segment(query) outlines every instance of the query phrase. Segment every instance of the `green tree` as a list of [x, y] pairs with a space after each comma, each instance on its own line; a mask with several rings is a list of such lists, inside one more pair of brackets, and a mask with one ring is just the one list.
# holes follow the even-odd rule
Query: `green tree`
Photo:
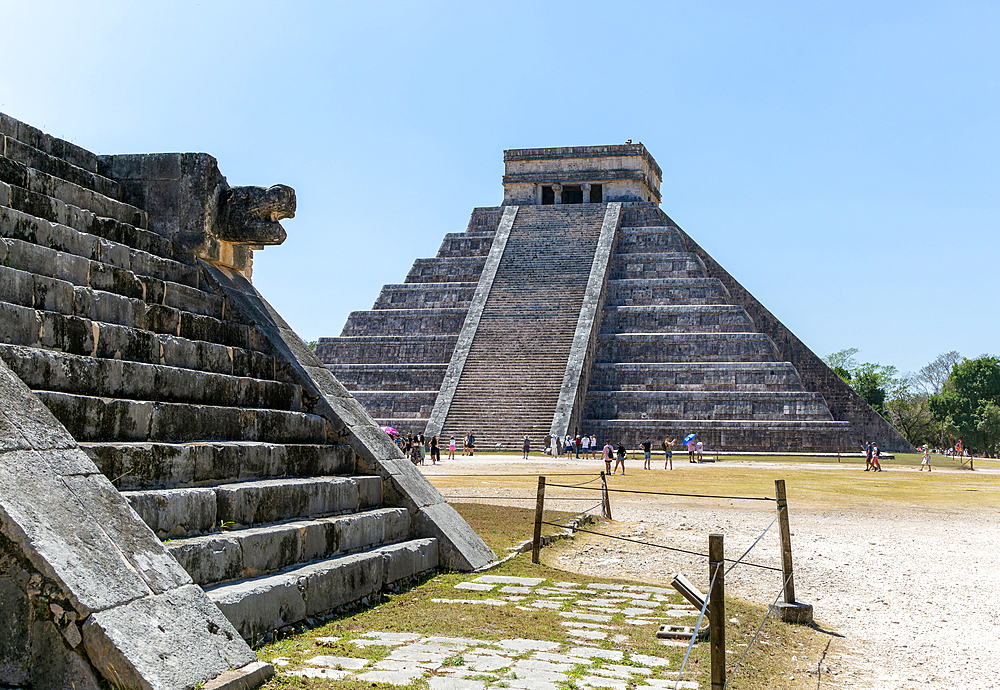
[[869, 362], [859, 363], [856, 358], [859, 351], [857, 348], [848, 348], [829, 355], [824, 360], [839, 377], [847, 383], [870, 405], [882, 415], [884, 411], [884, 403], [890, 391], [898, 386], [899, 371], [894, 367]]
[[937, 428], [930, 410], [928, 396], [920, 390], [912, 375], [906, 375], [898, 378], [888, 393], [883, 413], [887, 420], [915, 446], [925, 443], [933, 443], [936, 439]]
[[975, 359], [963, 361], [955, 364], [943, 392], [930, 398], [930, 407], [936, 421], [954, 426], [964, 445], [970, 451], [995, 454], [1000, 437], [997, 406], [1000, 401], [1000, 361], [995, 357], [985, 355]]

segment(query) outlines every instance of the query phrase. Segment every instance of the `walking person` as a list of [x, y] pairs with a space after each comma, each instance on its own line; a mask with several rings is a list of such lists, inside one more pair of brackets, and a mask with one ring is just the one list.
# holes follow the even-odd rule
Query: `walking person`
[[651, 469], [650, 465], [651, 461], [651, 449], [652, 445], [650, 437], [646, 437], [648, 438], [641, 444], [644, 455], [644, 469], [649, 470]]
[[865, 472], [869, 471], [873, 469], [873, 465], [872, 461], [873, 455], [873, 442], [869, 440], [865, 447], [866, 459], [866, 463]]
[[923, 471], [925, 466], [926, 466], [928, 472], [932, 471], [931, 470], [930, 459], [930, 452], [928, 446], [925, 444], [923, 447], [923, 455], [919, 471]]
[[873, 443], [872, 463], [874, 470], [879, 472], [883, 471], [880, 465], [880, 450], [877, 445], [877, 443]]
[[430, 443], [430, 452], [432, 463], [436, 465], [440, 460], [439, 436], [432, 436]]
[[592, 434], [590, 438], [590, 442], [591, 454], [592, 459], [596, 459], [597, 441], [596, 434]]
[[449, 460], [455, 460], [456, 442], [455, 437], [451, 435], [449, 443]]
[[590, 437], [586, 435], [583, 435], [582, 440], [582, 453], [585, 460], [590, 456]]
[[699, 463], [703, 462], [703, 455], [704, 445], [702, 441], [698, 441], [696, 445], [696, 449], [697, 461]]
[[674, 439], [670, 436], [666, 436], [662, 444], [665, 455], [665, 464], [664, 469], [667, 470], [669, 464], [669, 469], [672, 470], [672, 447], [674, 443]]
[[620, 463], [622, 469], [622, 475], [625, 475], [625, 463], [627, 452], [627, 450], [623, 442], [620, 441], [617, 447], [617, 458], [616, 460], [613, 474], [617, 474], [617, 469]]
[[471, 430], [466, 438], [466, 443], [468, 450], [468, 454], [470, 457], [474, 456], [475, 437]]
[[582, 440], [580, 435], [576, 435], [574, 439], [574, 443], [575, 455], [576, 459], [579, 459], [581, 450], [581, 442]]
[[695, 463], [695, 444], [693, 438], [687, 442], [686, 446], [689, 456], [689, 463]]
[[611, 466], [612, 458], [614, 453], [614, 449], [610, 443], [610, 440], [606, 440], [606, 444], [603, 448], [603, 456], [606, 467], [606, 474], [612, 474]]
[[529, 455], [530, 449], [530, 441], [528, 436], [526, 435], [523, 440], [523, 459], [527, 460]]

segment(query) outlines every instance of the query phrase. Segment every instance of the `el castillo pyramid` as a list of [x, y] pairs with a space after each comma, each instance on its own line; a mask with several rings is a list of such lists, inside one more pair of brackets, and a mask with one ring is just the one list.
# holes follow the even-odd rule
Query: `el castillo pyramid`
[[380, 424], [406, 431], [458, 437], [474, 431], [479, 448], [518, 447], [525, 434], [539, 444], [550, 434], [585, 433], [633, 447], [650, 435], [654, 440], [696, 433], [709, 449], [778, 452], [857, 451], [864, 440], [875, 439], [884, 450], [911, 450], [911, 445], [660, 209], [661, 168], [641, 143], [623, 145], [506, 150], [503, 205], [474, 209], [465, 232], [447, 233], [435, 258], [417, 259], [403, 282], [385, 285], [371, 310], [351, 312], [340, 337], [320, 338], [315, 354]]

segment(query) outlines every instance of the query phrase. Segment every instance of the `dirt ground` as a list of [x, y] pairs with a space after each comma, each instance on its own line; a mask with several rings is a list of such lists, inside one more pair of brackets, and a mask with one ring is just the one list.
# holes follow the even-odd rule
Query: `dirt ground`
[[[803, 671], [818, 688], [920, 688], [931, 687], [994, 688], [1000, 685], [1000, 506], [972, 511], [890, 505], [878, 510], [817, 510], [793, 503], [790, 508], [796, 599], [814, 605], [816, 623], [831, 634], [830, 648], [823, 659], [798, 659]], [[727, 502], [614, 494], [612, 533], [638, 540], [665, 544], [706, 553], [709, 532], [725, 534], [727, 558], [736, 558], [752, 545], [774, 518], [773, 503]], [[580, 535], [552, 550], [553, 564], [571, 571], [612, 577], [619, 576], [662, 583], [679, 571], [707, 589], [705, 559], [605, 538]], [[780, 573], [739, 565], [726, 578], [726, 592], [761, 606], [773, 602], [781, 587]], [[539, 461], [484, 456], [421, 468], [434, 481], [434, 475], [483, 472], [540, 472]], [[493, 502], [532, 507], [535, 502], [505, 498], [526, 492], [486, 487], [472, 476], [460, 488], [447, 487], [445, 496], [480, 496]], [[769, 531], [746, 559], [760, 565], [780, 566], [776, 525]], [[571, 471], [594, 465], [572, 460], [546, 460], [544, 472]], [[976, 474], [985, 482], [1000, 482], [997, 470], [978, 470]], [[580, 503], [566, 503], [552, 508], [582, 510]], [[860, 468], [830, 468], [836, 472], [859, 472]], [[722, 467], [698, 466], [698, 470], [717, 471]]]

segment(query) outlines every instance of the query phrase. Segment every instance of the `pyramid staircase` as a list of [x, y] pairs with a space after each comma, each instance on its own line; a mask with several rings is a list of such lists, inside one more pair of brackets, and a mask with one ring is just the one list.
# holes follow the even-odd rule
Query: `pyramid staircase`
[[[412, 501], [401, 500], [392, 470], [379, 470], [381, 459], [388, 468], [397, 456], [359, 457], [382, 442], [347, 436], [342, 422], [317, 408], [315, 386], [305, 386], [287, 352], [220, 280], [224, 273], [177, 250], [170, 240], [150, 230], [149, 214], [128, 202], [121, 183], [112, 178], [114, 159], [104, 159], [3, 116], [0, 146], [0, 358], [51, 411], [138, 514], [246, 640], [268, 639], [273, 632], [366, 600], [439, 566], [439, 539], [415, 534]], [[367, 418], [342, 389], [331, 392], [361, 434]], [[256, 294], [238, 274], [242, 288]], [[387, 505], [384, 485], [395, 503]]]
[[558, 401], [607, 205], [589, 204], [585, 206], [527, 206], [519, 207], [442, 427], [442, 435], [461, 438], [474, 431], [479, 448], [490, 449], [498, 443], [509, 449], [519, 447], [524, 435], [536, 440], [548, 433]]

